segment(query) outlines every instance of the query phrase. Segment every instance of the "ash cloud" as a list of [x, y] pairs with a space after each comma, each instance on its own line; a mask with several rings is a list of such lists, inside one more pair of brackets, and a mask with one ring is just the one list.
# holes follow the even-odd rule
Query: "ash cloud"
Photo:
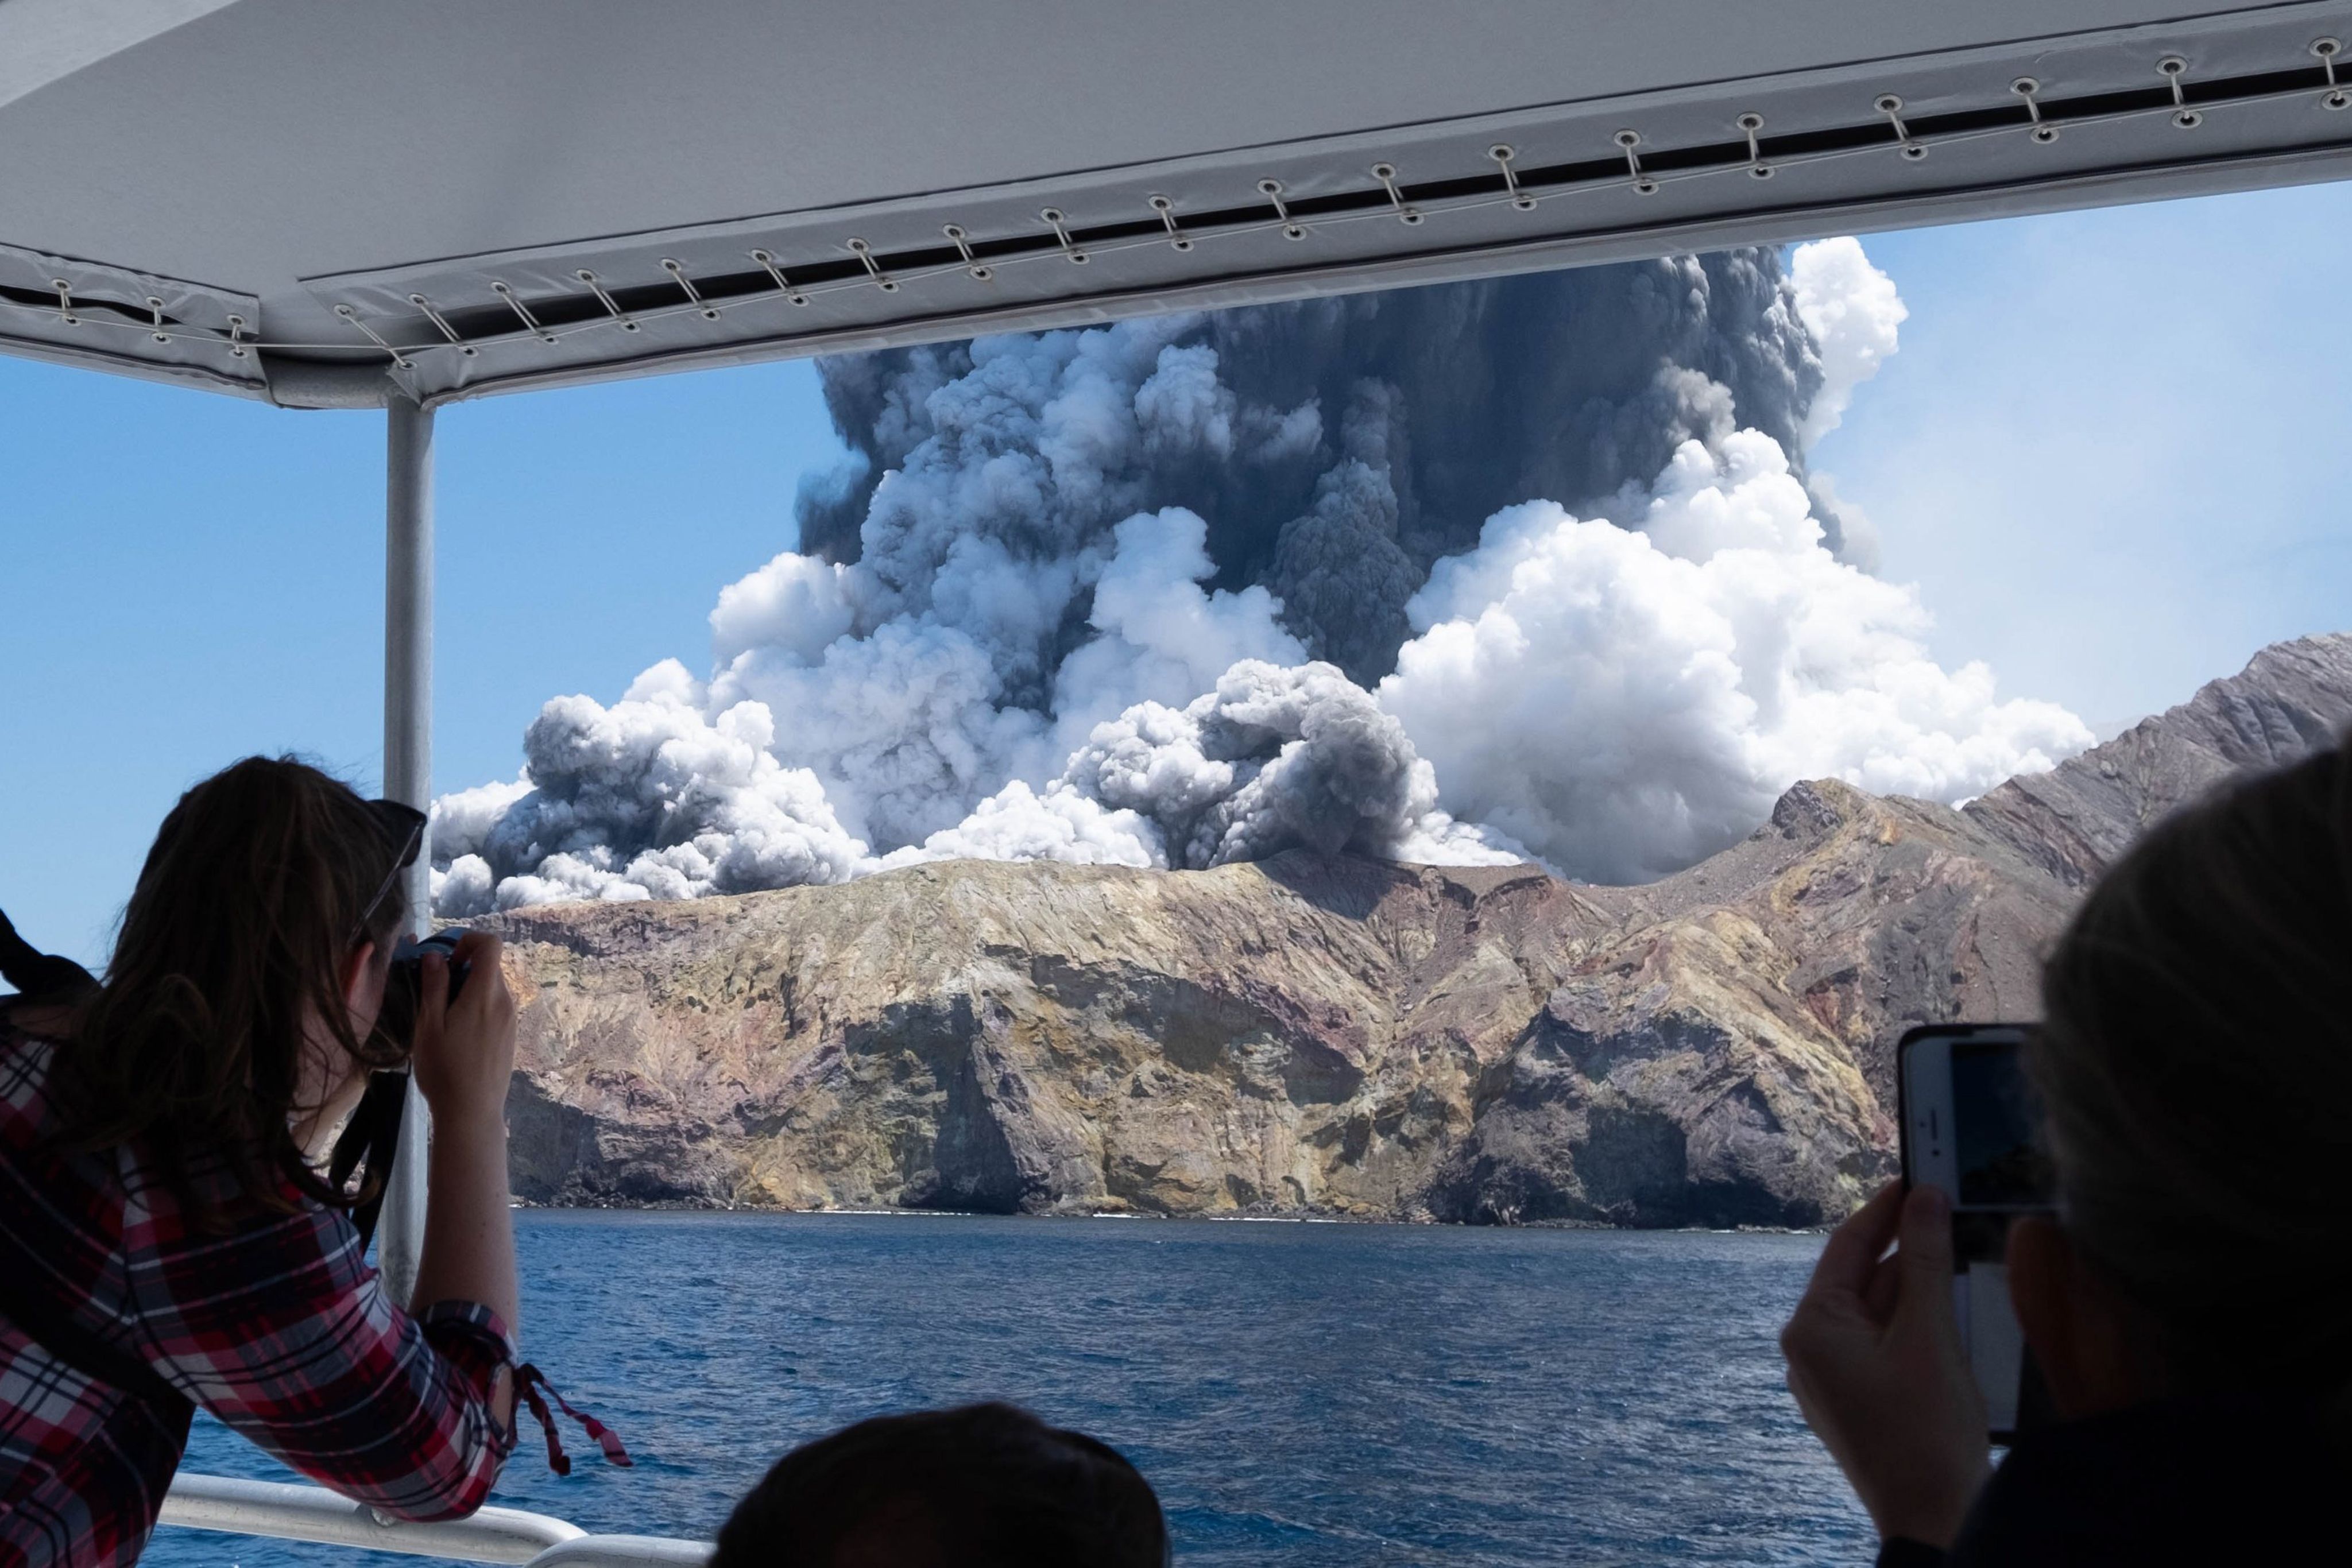
[[1402, 725], [1335, 666], [1317, 661], [1289, 667], [1250, 658], [1230, 665], [1207, 693], [1179, 709], [1149, 700], [1098, 726], [1042, 792], [1017, 779], [983, 802], [958, 826], [884, 859], [884, 867], [949, 858], [1030, 859], [1197, 870], [1260, 859], [1299, 846], [1329, 853], [1349, 849], [1392, 859], [1450, 863], [1512, 863], [1528, 858], [1519, 846], [1501, 835], [1462, 824], [1439, 808], [1435, 771], [1416, 751]]
[[583, 695], [552, 699], [526, 733], [524, 778], [444, 796], [435, 805], [432, 831], [436, 909], [459, 917], [499, 906], [576, 899], [680, 898], [843, 880], [858, 868], [865, 848], [843, 831], [813, 774], [778, 763], [773, 722], [764, 706], [742, 703], [707, 719], [702, 688], [677, 661], [666, 661], [640, 676], [622, 700], [607, 708]]
[[[1797, 454], [1830, 371], [1799, 312], [1798, 286], [1767, 248], [1224, 311], [1168, 324], [1178, 349], [1136, 401], [1137, 442], [1084, 453], [1102, 465], [1103, 496], [1152, 507], [1181, 506], [1206, 519], [1217, 588], [1261, 584], [1285, 602], [1285, 622], [1308, 648], [1366, 685], [1387, 673], [1410, 628], [1402, 608], [1434, 559], [1474, 546], [1484, 520], [1506, 505], [1541, 498], [1577, 507], [1648, 483], [1685, 439], [1716, 439], [1744, 424]], [[804, 485], [797, 508], [803, 553], [841, 564], [866, 559], [887, 479], [935, 438], [963, 445], [969, 428], [959, 383], [992, 378], [998, 350], [984, 341], [830, 361], [821, 367], [828, 406], [855, 457], [845, 469]], [[887, 576], [901, 564], [886, 537], [880, 568]], [[1042, 452], [1056, 468], [1069, 452]]]
[[801, 544], [719, 593], [707, 680], [668, 661], [609, 708], [583, 696], [551, 702], [527, 737], [524, 778], [445, 799], [436, 822], [436, 896], [447, 915], [561, 897], [677, 897], [845, 878], [915, 860], [974, 855], [1199, 868], [1303, 845], [1455, 862], [1538, 856], [1570, 874], [1620, 881], [1673, 870], [1753, 826], [1780, 786], [1811, 772], [1951, 799], [2070, 750], [2079, 726], [2053, 708], [1994, 701], [1989, 672], [1944, 672], [1926, 657], [1917, 595], [1869, 578], [1866, 527], [1804, 456], [1894, 347], [1903, 305], [1851, 239], [1778, 252], [1748, 251], [842, 358], [819, 367], [849, 461], [802, 487]]

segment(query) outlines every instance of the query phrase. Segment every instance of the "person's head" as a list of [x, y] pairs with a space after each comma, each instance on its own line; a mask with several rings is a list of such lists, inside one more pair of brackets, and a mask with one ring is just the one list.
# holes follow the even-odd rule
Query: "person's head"
[[200, 1151], [224, 1158], [244, 1191], [270, 1202], [283, 1176], [320, 1201], [341, 1201], [308, 1172], [289, 1126], [295, 1117], [318, 1112], [371, 1067], [396, 1061], [398, 1051], [372, 1038], [393, 947], [409, 915], [395, 866], [415, 845], [384, 812], [326, 773], [290, 758], [247, 758], [190, 789], [163, 821], [131, 896], [101, 991], [79, 1012], [68, 1054], [75, 1142], [89, 1148], [140, 1138], [181, 1176]]
[[2044, 1021], [2027, 1059], [2044, 1107], [2061, 1194], [2060, 1221], [2016, 1227], [2010, 1251], [2012, 1298], [2063, 1414], [2090, 1413], [2165, 1392], [2341, 1390], [2352, 1377], [2352, 1209], [2343, 1196], [2352, 1148], [2352, 757], [2341, 747], [2236, 786], [2160, 823], [2094, 887], [2044, 967]]
[[740, 1502], [720, 1531], [710, 1568], [1164, 1568], [1169, 1552], [1166, 1526], [1156, 1496], [1139, 1472], [1117, 1452], [1088, 1436], [1051, 1427], [1017, 1407], [994, 1403], [869, 1419], [793, 1450]]

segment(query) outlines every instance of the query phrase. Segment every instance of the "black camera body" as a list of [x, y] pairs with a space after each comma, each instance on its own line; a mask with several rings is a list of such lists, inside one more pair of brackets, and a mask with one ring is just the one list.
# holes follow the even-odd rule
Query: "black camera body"
[[424, 979], [424, 961], [428, 953], [438, 953], [448, 961], [448, 996], [453, 1002], [462, 989], [471, 966], [456, 958], [457, 945], [467, 933], [463, 928], [444, 928], [424, 938], [401, 942], [393, 952], [378, 1026], [383, 1035], [404, 1049], [412, 1047]]

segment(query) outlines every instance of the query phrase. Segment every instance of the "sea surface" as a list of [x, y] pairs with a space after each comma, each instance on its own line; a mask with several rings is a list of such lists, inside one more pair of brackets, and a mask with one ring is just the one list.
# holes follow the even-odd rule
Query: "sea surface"
[[[591, 1531], [709, 1537], [738, 1495], [788, 1448], [872, 1414], [995, 1397], [1097, 1435], [1126, 1452], [1160, 1491], [1182, 1564], [1867, 1563], [1874, 1547], [1867, 1522], [1802, 1425], [1783, 1385], [1774, 1336], [1819, 1250], [1819, 1237], [1158, 1220], [521, 1211], [525, 1351], [570, 1399], [614, 1425], [638, 1459], [635, 1469], [608, 1469], [572, 1427], [572, 1476], [552, 1477], [529, 1429], [492, 1500], [563, 1517]], [[157, 1565], [395, 1564], [419, 1561], [164, 1528], [145, 1560]], [[204, 1472], [289, 1479], [248, 1444], [200, 1416], [187, 1467]]]

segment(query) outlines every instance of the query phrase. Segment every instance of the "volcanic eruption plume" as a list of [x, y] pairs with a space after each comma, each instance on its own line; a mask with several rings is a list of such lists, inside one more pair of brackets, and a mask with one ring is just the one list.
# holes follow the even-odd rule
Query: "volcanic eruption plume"
[[2090, 744], [2082, 724], [2050, 704], [1999, 699], [1982, 665], [1946, 672], [1927, 656], [1916, 592], [1875, 579], [1867, 528], [1806, 465], [1807, 452], [1893, 347], [1904, 307], [1854, 241], [1750, 250], [845, 357], [818, 367], [849, 460], [802, 486], [799, 544], [719, 594], [707, 674], [665, 660], [614, 704], [558, 697], [529, 728], [522, 777], [443, 798], [434, 825], [436, 902], [446, 915], [562, 897], [678, 897], [837, 880], [918, 859], [973, 855], [1198, 868], [1304, 846], [1450, 862], [1539, 857], [1567, 874], [1612, 881], [1657, 876], [1737, 840], [1797, 777], [1838, 774], [1868, 788], [1956, 800]]

